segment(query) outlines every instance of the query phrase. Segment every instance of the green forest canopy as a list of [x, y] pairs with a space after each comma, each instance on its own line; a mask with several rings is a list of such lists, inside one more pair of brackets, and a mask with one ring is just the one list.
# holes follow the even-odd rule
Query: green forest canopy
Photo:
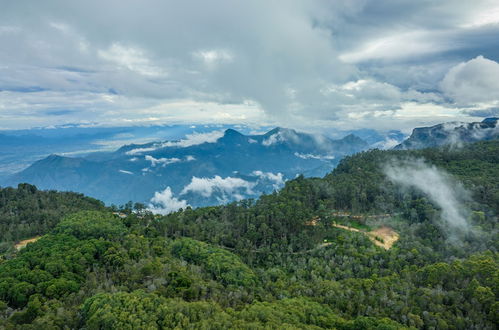
[[[122, 220], [99, 202], [77, 194], [39, 191], [29, 184], [0, 190], [0, 221], [11, 234], [2, 238], [4, 258], [0, 263], [0, 327], [16, 329], [62, 328], [113, 329], [190, 327], [203, 329], [240, 328], [289, 328], [388, 329], [415, 328], [460, 329], [494, 329], [499, 322], [499, 283], [497, 217], [499, 202], [499, 142], [492, 141], [473, 144], [460, 149], [430, 149], [418, 151], [368, 151], [344, 159], [337, 168], [323, 179], [299, 177], [289, 182], [280, 192], [223, 206], [184, 210], [165, 216], [155, 216], [143, 210], [132, 212], [126, 208], [127, 217]], [[468, 220], [472, 229], [455, 241], [438, 222], [442, 210], [416, 189], [402, 190], [385, 178], [381, 165], [396, 158], [421, 158], [454, 176], [471, 192], [472, 197], [465, 205], [470, 211]], [[399, 240], [389, 251], [377, 247], [365, 235], [332, 227], [333, 222], [351, 224], [369, 228], [385, 225], [393, 228], [401, 235]], [[6, 248], [14, 240], [45, 233], [42, 238], [18, 252]], [[320, 218], [316, 226], [305, 225], [312, 218]], [[339, 211], [361, 217], [337, 216]], [[372, 215], [385, 214], [380, 218]]]

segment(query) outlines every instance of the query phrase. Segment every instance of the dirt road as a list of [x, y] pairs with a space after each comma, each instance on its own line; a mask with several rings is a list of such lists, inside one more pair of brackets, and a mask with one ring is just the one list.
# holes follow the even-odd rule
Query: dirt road
[[399, 239], [399, 234], [389, 227], [385, 226], [379, 228], [368, 232], [360, 230], [359, 229], [343, 225], [333, 224], [334, 227], [354, 232], [358, 232], [362, 233], [368, 237], [374, 244], [387, 250], [391, 248], [395, 242]]

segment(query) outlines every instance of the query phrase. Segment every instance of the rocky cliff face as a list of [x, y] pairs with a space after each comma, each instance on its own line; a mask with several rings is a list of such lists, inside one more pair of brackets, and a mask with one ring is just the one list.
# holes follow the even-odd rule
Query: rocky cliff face
[[459, 122], [452, 122], [440, 124], [434, 126], [428, 127], [415, 128], [409, 138], [393, 149], [417, 149], [447, 145], [453, 145], [458, 146], [464, 143], [469, 143], [484, 140], [498, 139], [499, 134], [498, 118], [488, 118], [480, 122], [467, 123]]

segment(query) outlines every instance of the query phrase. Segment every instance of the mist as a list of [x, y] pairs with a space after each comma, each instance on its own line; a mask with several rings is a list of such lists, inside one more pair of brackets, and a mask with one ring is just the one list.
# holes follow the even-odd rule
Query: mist
[[470, 231], [470, 226], [467, 219], [470, 212], [465, 206], [465, 202], [471, 200], [470, 193], [457, 181], [449, 174], [433, 165], [428, 164], [422, 159], [408, 159], [406, 160], [396, 160], [384, 166], [384, 172], [387, 176], [389, 180], [405, 189], [413, 188], [421, 192], [430, 200], [441, 209], [441, 215], [438, 224], [448, 233], [450, 238], [455, 238], [457, 234], [464, 234]]

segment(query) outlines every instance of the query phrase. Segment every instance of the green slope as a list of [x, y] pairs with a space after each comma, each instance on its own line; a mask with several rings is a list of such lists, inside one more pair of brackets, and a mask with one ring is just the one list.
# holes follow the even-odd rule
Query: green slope
[[47, 233], [58, 223], [63, 216], [82, 210], [101, 210], [105, 209], [103, 203], [92, 198], [86, 197], [81, 194], [75, 193], [64, 193], [53, 191], [40, 191], [35, 186], [27, 184], [21, 184], [16, 188], [0, 188], [0, 253], [7, 251], [12, 247], [12, 243], [20, 240]]
[[[287, 183], [283, 190], [255, 201], [243, 201], [223, 206], [186, 210], [165, 216], [155, 216], [144, 211], [121, 218], [106, 211], [82, 211], [56, 221], [49, 233], [8, 259], [0, 262], [0, 326], [8, 329], [73, 328], [100, 329], [131, 328], [253, 329], [266, 328], [317, 329], [321, 328], [364, 329], [436, 328], [441, 329], [494, 329], [499, 320], [499, 263], [497, 226], [499, 142], [491, 141], [471, 145], [459, 150], [433, 149], [417, 151], [370, 151], [344, 159], [337, 169], [323, 179], [306, 179], [300, 177]], [[463, 207], [468, 209], [469, 230], [459, 235], [452, 235], [438, 222], [442, 215], [442, 208], [417, 189], [402, 189], [386, 178], [384, 165], [398, 159], [422, 159], [462, 183], [470, 192], [471, 198], [463, 199]], [[399, 233], [400, 238], [389, 251], [378, 247], [364, 234], [333, 227], [332, 223], [342, 223], [366, 230], [388, 225]], [[312, 226], [310, 219], [319, 219]]]

